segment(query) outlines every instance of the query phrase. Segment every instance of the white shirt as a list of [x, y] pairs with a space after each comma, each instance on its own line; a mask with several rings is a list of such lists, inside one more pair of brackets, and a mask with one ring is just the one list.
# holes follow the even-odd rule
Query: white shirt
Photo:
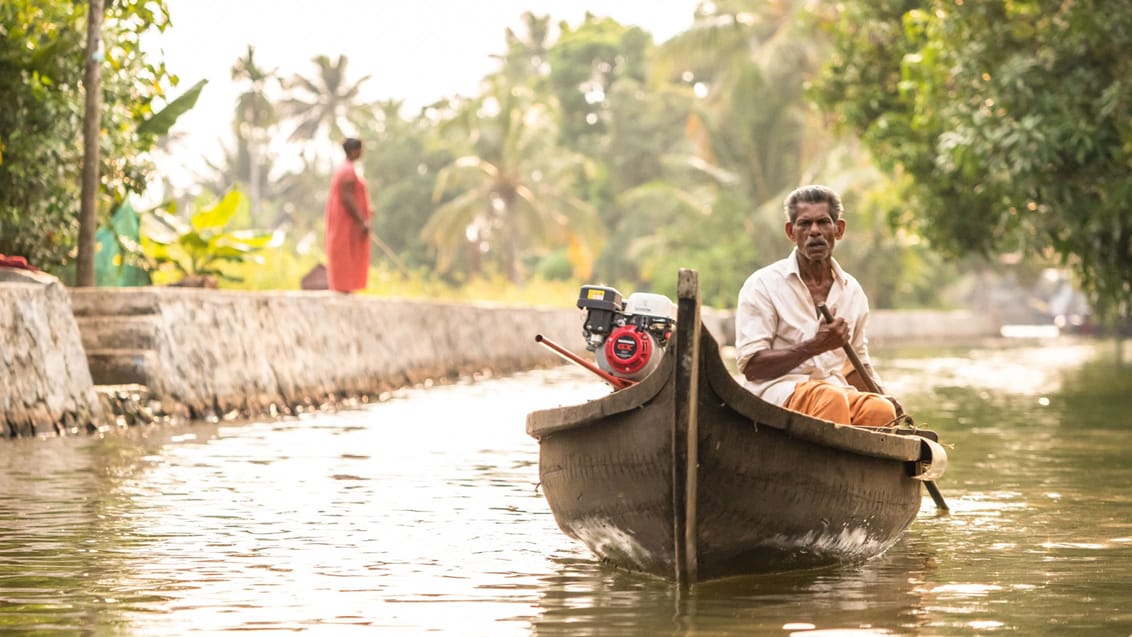
[[[738, 368], [742, 371], [754, 354], [763, 350], [788, 348], [814, 337], [822, 320], [812, 297], [799, 272], [796, 247], [788, 257], [758, 270], [748, 277], [739, 293], [736, 320], [736, 348]], [[839, 348], [808, 359], [785, 375], [776, 378], [757, 381], [743, 379], [742, 384], [764, 400], [780, 405], [784, 404], [799, 383], [811, 379], [822, 379], [848, 385], [845, 376], [849, 363], [843, 350]], [[845, 319], [849, 324], [851, 346], [865, 365], [870, 365], [865, 334], [869, 311], [867, 297], [857, 280], [843, 270], [836, 261], [832, 260], [834, 279], [826, 303], [832, 314]]]

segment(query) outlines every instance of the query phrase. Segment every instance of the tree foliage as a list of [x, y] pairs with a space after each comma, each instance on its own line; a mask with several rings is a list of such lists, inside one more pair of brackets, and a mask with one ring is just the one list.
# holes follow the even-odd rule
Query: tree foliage
[[492, 76], [482, 97], [468, 103], [460, 120], [471, 143], [471, 153], [458, 157], [438, 172], [434, 199], [439, 203], [420, 233], [424, 239], [437, 248], [437, 269], [447, 271], [454, 260], [470, 252], [476, 267], [481, 260], [490, 261], [514, 283], [521, 283], [525, 277], [522, 264], [532, 249], [566, 247], [575, 273], [584, 278], [590, 276], [597, 243], [601, 240], [594, 207], [574, 195], [571, 185], [580, 157], [554, 144], [557, 124], [547, 104], [536, 100], [530, 88], [512, 85], [504, 75]]
[[348, 75], [348, 57], [341, 55], [333, 62], [327, 55], [317, 55], [312, 60], [318, 71], [312, 78], [297, 73], [286, 83], [289, 91], [280, 106], [281, 115], [295, 124], [288, 141], [328, 140], [334, 146], [370, 119], [369, 105], [361, 101], [361, 88], [370, 78], [369, 74], [353, 81]]
[[560, 143], [578, 152], [591, 152], [611, 126], [608, 96], [615, 85], [624, 79], [641, 85], [647, 78], [647, 53], [652, 46], [651, 36], [640, 28], [622, 25], [609, 18], [600, 18], [588, 13], [576, 28], [564, 23], [560, 25], [560, 35], [549, 50], [549, 83], [560, 109]]
[[239, 190], [232, 190], [212, 205], [196, 211], [185, 221], [158, 208], [149, 212], [162, 225], [150, 224], [151, 230], [142, 242], [141, 247], [152, 271], [171, 270], [177, 281], [188, 279], [200, 280], [207, 278], [238, 282], [242, 280], [226, 270], [226, 265], [243, 263], [258, 257], [257, 253], [270, 245], [275, 237], [271, 233], [231, 229], [231, 222], [242, 210], [245, 214], [249, 202]]
[[[431, 119], [423, 114], [410, 115], [402, 112], [403, 102], [398, 99], [377, 102], [373, 123], [359, 133], [368, 145], [362, 159], [365, 177], [371, 189], [374, 211], [373, 232], [400, 255], [401, 259], [410, 266], [431, 266], [430, 249], [421, 238], [421, 230], [434, 208], [433, 193], [439, 171], [454, 160], [458, 148], [444, 142]], [[384, 259], [384, 255], [375, 250], [375, 258]]]
[[275, 106], [268, 96], [269, 88], [280, 80], [275, 69], [265, 69], [256, 62], [254, 47], [249, 45], [246, 57], [239, 58], [231, 69], [231, 78], [246, 84], [246, 90], [237, 97], [234, 120], [234, 132], [239, 143], [238, 148], [246, 152], [248, 168], [246, 181], [250, 200], [250, 216], [254, 223], [260, 216], [261, 201], [268, 177], [266, 168], [270, 161], [268, 144], [278, 117]]
[[838, 247], [838, 260], [862, 282], [876, 307], [902, 307], [936, 303], [941, 280], [954, 271], [939, 264], [911, 232], [893, 232], [884, 222], [894, 203], [889, 195], [902, 176], [876, 171], [870, 155], [851, 137], [835, 136], [806, 97], [806, 87], [829, 54], [828, 36], [816, 30], [809, 11], [820, 5], [802, 0], [722, 0], [699, 5], [692, 27], [661, 45], [651, 63], [651, 75], [672, 89], [683, 86], [695, 97], [683, 127], [690, 151], [675, 146], [666, 156], [664, 178], [621, 195], [634, 198], [651, 191], [655, 208], [673, 210], [673, 202], [680, 200], [682, 213], [671, 216], [664, 228], [646, 241], [652, 246], [631, 253], [632, 261], [660, 274], [690, 265], [712, 275], [703, 278], [705, 301], [730, 307], [744, 278], [753, 270], [785, 256], [791, 246], [784, 234], [783, 198], [800, 183], [826, 183], [841, 192], [848, 208], [849, 238]]
[[[345, 133], [364, 140], [363, 171], [373, 199], [377, 236], [422, 276], [463, 284], [477, 277], [501, 277], [526, 284], [534, 276], [607, 283], [625, 290], [673, 294], [677, 267], [703, 270], [703, 299], [714, 306], [730, 306], [742, 279], [753, 269], [781, 257], [790, 247], [782, 234], [781, 197], [802, 180], [837, 185], [849, 205], [852, 237], [838, 255], [882, 307], [929, 303], [943, 270], [909, 228], [894, 234], [882, 220], [904, 214], [897, 185], [909, 180], [908, 171], [873, 171], [869, 152], [829, 133], [803, 90], [828, 49], [826, 39], [801, 18], [810, 4], [804, 0], [723, 0], [701, 4], [688, 31], [658, 47], [642, 29], [596, 15], [553, 29], [550, 17], [525, 13], [520, 30], [507, 30], [499, 64], [472, 97], [453, 96], [407, 114], [398, 99], [364, 102], [361, 89], [369, 79], [350, 78], [345, 56], [316, 55], [310, 76], [295, 75], [284, 81], [249, 47], [230, 70], [241, 86], [223, 154], [190, 192], [173, 194], [177, 201], [192, 201], [203, 187], [219, 196], [239, 187], [252, 201], [228, 220], [230, 229], [285, 229], [297, 264], [319, 258], [329, 169]], [[0, 59], [20, 72], [0, 75], [16, 92], [0, 94], [0, 105], [36, 98], [34, 106], [0, 111], [0, 123], [20, 134], [0, 138], [0, 171], [16, 164], [12, 148], [33, 149], [37, 174], [51, 176], [49, 189], [21, 174], [24, 197], [42, 208], [21, 221], [42, 231], [17, 234], [38, 241], [64, 236], [57, 250], [63, 262], [70, 247], [77, 186], [78, 93], [75, 78], [81, 70], [81, 10], [61, 2], [16, 1], [0, 5], [9, 23], [37, 23], [41, 41], [74, 39], [36, 57], [16, 28], [5, 30]], [[131, 72], [107, 79], [107, 109], [111, 112], [103, 149], [134, 162], [102, 169], [108, 188], [121, 193], [146, 175], [122, 142], [139, 149], [168, 130], [169, 119], [189, 106], [200, 86], [171, 101], [162, 94], [172, 79], [161, 66], [137, 67], [141, 60], [108, 49], [109, 59]], [[108, 25], [130, 10], [139, 12], [130, 29], [165, 26], [160, 2], [114, 2]], [[903, 68], [872, 64], [860, 72], [902, 81]], [[7, 231], [11, 207], [0, 210], [0, 239], [18, 235]], [[165, 113], [148, 113], [158, 98], [169, 103]], [[25, 131], [34, 131], [41, 145], [26, 145]], [[144, 79], [144, 87], [130, 90], [130, 78]], [[54, 218], [43, 212], [53, 201], [59, 209]], [[386, 257], [374, 250], [375, 266]], [[908, 7], [893, 5], [899, 17]]]
[[83, 41], [82, 12], [70, 3], [43, 4], [30, 0], [0, 4], [0, 24], [6, 25], [0, 36], [0, 253], [23, 255], [44, 268], [62, 263], [74, 241], [81, 161], [81, 149], [75, 143], [81, 129], [81, 95], [77, 87], [81, 78]]
[[[82, 156], [82, 88], [87, 4], [60, 0], [6, 0], [0, 4], [0, 252], [24, 255], [41, 267], [58, 269], [72, 261], [76, 238]], [[128, 192], [141, 192], [152, 167], [143, 155], [156, 142], [157, 134], [142, 127], [168, 98], [166, 92], [177, 80], [163, 65], [142, 54], [139, 38], [149, 29], [163, 29], [170, 23], [162, 0], [122, 0], [109, 3], [102, 29], [105, 60], [102, 74], [101, 183], [100, 216], [105, 219]]]
[[1132, 5], [1091, 0], [1007, 0], [961, 2], [847, 1], [832, 23], [836, 50], [815, 93], [842, 125], [860, 134], [885, 167], [907, 173], [909, 205], [894, 216], [899, 225], [921, 231], [937, 245], [955, 254], [1054, 253], [1075, 270], [1101, 313], [1126, 313], [1132, 295], [1132, 186], [1126, 178], [1132, 165], [1132, 91], [1127, 52], [1132, 45]]

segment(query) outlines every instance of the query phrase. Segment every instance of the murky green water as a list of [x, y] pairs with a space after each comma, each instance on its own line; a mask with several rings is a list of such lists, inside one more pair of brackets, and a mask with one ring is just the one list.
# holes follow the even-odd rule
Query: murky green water
[[126, 436], [0, 442], [0, 630], [18, 634], [171, 635], [254, 631], [259, 634], [646, 635], [1132, 635], [1132, 458], [1126, 442], [1132, 432], [1132, 373], [1114, 368], [1106, 344], [1061, 342], [1041, 348], [880, 352], [876, 359], [888, 385], [920, 422], [941, 431], [951, 454], [950, 472], [938, 482], [953, 511], [938, 517], [929, 498], [903, 541], [885, 555], [862, 565], [707, 583], [682, 592], [658, 580], [608, 570], [559, 532], [537, 490], [537, 444], [523, 434], [525, 414], [532, 409], [599, 396], [607, 389], [583, 372], [567, 368], [469, 384], [412, 391], [362, 410], [275, 422], [155, 429]]

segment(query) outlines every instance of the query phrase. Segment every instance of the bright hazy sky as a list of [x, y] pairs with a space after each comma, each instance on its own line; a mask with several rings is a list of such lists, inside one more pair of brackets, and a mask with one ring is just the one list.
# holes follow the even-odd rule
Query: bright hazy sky
[[202, 153], [214, 158], [217, 141], [227, 137], [237, 90], [230, 80], [230, 69], [251, 43], [261, 68], [278, 70], [285, 78], [295, 73], [311, 74], [315, 67], [310, 59], [322, 53], [334, 59], [342, 53], [349, 59], [348, 74], [353, 81], [370, 74], [371, 78], [364, 84], [366, 99], [405, 99], [407, 112], [444, 96], [475, 94], [479, 80], [497, 67], [489, 55], [504, 53], [504, 28], [519, 28], [523, 11], [550, 16], [554, 24], [563, 20], [572, 25], [580, 23], [586, 11], [644, 28], [660, 43], [690, 26], [697, 0], [166, 0], [173, 27], [147, 41], [149, 50], [163, 52], [169, 69], [181, 77], [180, 91], [201, 79], [210, 80], [194, 110], [181, 118], [174, 130], [187, 134], [176, 162], [161, 161], [165, 171], [175, 171], [178, 163], [195, 164]]

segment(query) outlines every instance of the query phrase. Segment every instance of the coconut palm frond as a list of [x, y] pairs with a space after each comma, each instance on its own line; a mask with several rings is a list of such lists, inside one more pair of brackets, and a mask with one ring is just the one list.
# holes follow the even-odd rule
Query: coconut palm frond
[[616, 199], [621, 206], [660, 211], [685, 210], [705, 216], [711, 214], [712, 199], [698, 196], [693, 192], [675, 185], [668, 181], [656, 180], [635, 187], [625, 191]]
[[484, 215], [485, 209], [484, 203], [488, 195], [483, 189], [467, 191], [436, 208], [420, 231], [420, 238], [434, 246], [437, 252], [437, 270], [444, 273], [449, 270], [455, 258], [468, 243], [467, 230], [476, 220]]

